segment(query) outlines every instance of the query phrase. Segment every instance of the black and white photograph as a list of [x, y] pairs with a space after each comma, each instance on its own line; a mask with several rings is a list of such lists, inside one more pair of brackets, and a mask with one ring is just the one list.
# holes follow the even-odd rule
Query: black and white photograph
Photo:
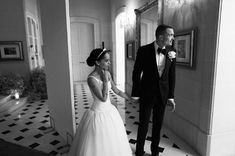
[[177, 49], [176, 58], [176, 63], [180, 65], [184, 65], [190, 67], [192, 67], [194, 62], [194, 53], [195, 35], [195, 30], [189, 30], [191, 31], [186, 31], [182, 33], [179, 33], [175, 35], [174, 44], [175, 42], [175, 48]]
[[21, 60], [23, 59], [23, 55], [22, 42], [18, 41], [0, 41], [0, 60]]
[[235, 53], [233, 49], [235, 42], [235, 23], [233, 19], [235, 12], [235, 0], [1, 0], [0, 9], [0, 150], [0, 156], [235, 156], [235, 105], [233, 100], [235, 84]]

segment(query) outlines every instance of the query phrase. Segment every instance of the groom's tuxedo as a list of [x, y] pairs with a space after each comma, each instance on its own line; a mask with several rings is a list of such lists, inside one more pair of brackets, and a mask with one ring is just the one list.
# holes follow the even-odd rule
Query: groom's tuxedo
[[162, 75], [160, 76], [158, 71], [156, 57], [155, 46], [154, 48], [154, 41], [153, 43], [140, 47], [138, 50], [133, 72], [132, 79], [133, 83], [132, 90], [132, 97], [140, 97], [140, 103], [139, 120], [140, 122], [138, 130], [136, 155], [142, 155], [144, 151], [144, 143], [148, 129], [148, 125], [151, 112], [153, 110], [152, 127], [152, 141], [151, 148], [152, 154], [158, 153], [158, 146], [160, 139], [160, 132], [164, 115], [166, 103], [167, 103], [167, 99], [174, 98], [175, 76], [175, 58], [171, 60], [168, 56], [168, 52], [172, 50], [172, 47], [166, 47], [165, 64]]

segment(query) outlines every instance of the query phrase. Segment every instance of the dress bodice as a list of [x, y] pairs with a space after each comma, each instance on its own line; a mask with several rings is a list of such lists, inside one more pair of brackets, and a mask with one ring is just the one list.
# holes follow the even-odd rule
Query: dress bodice
[[[111, 104], [109, 92], [111, 88], [111, 84], [109, 80], [108, 85], [108, 93], [107, 100], [104, 102], [102, 101], [95, 95], [91, 89], [90, 87], [90, 89], [93, 99], [94, 99], [93, 104], [91, 107], [91, 110], [98, 111], [104, 111], [108, 109], [109, 109], [110, 105], [112, 108]], [[103, 89], [103, 82], [99, 79], [93, 76], [88, 76], [94, 78], [98, 83], [101, 90]]]

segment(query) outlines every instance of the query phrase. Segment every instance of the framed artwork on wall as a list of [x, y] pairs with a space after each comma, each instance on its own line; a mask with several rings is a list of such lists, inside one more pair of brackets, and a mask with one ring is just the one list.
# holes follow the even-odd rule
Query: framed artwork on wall
[[0, 41], [0, 61], [15, 60], [23, 60], [23, 51], [22, 42], [20, 41]]
[[195, 29], [194, 29], [180, 33], [176, 33], [175, 36], [174, 45], [177, 51], [176, 56], [176, 64], [185, 66], [189, 67], [193, 67], [194, 61], [194, 55], [195, 33]]
[[130, 59], [135, 60], [135, 42], [133, 39], [132, 41], [128, 41], [126, 44], [126, 50], [127, 58]]

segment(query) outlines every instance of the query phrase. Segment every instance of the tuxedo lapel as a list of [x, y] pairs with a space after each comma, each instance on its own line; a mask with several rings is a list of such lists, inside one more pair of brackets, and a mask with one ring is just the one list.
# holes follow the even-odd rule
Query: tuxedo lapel
[[165, 67], [162, 74], [162, 77], [165, 76], [166, 72], [166, 69], [167, 71], [171, 63], [171, 61], [168, 57], [168, 50], [166, 51], [165, 60]]
[[154, 58], [152, 59], [153, 63], [152, 61], [153, 65], [153, 69], [155, 72], [158, 78], [159, 78], [159, 74], [157, 66], [156, 55], [154, 44], [154, 41], [153, 43], [149, 45], [151, 46], [150, 49], [151, 47], [150, 52], [151, 52], [150, 55], [151, 53], [150, 58]]

